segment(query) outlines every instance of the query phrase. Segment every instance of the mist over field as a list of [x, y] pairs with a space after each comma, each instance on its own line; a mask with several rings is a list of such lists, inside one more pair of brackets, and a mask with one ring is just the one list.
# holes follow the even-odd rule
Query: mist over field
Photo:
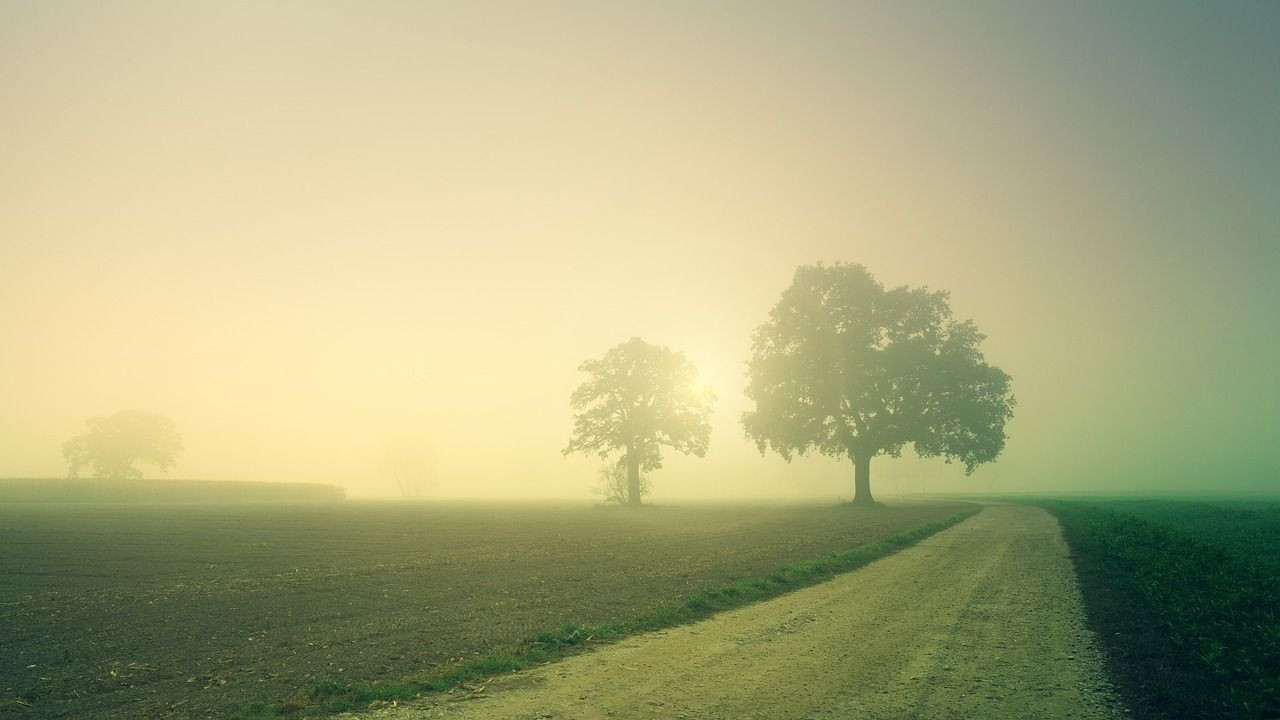
[[1280, 3], [1169, 0], [945, 3], [886, 1], [284, 0], [280, 1], [0, 0], [0, 714], [4, 717], [187, 720], [627, 718], [862, 717], [1115, 720], [1280, 719]]
[[429, 446], [434, 497], [588, 499], [602, 460], [563, 453], [574, 425], [569, 396], [584, 379], [578, 365], [635, 336], [683, 352], [716, 395], [705, 458], [669, 453], [652, 476], [654, 500], [852, 497], [853, 469], [847, 459], [762, 457], [741, 425], [751, 338], [802, 264], [860, 262], [882, 283], [951, 291], [951, 308], [985, 332], [984, 357], [1010, 374], [1018, 404], [1002, 455], [969, 475], [939, 460], [875, 459], [875, 491], [1275, 494], [1280, 473], [1280, 322], [1280, 137], [1280, 13], [1275, 5], [1167, 3], [955, 6], [814, 4], [342, 3], [8, 3], [0, 4], [0, 471], [0, 477], [65, 477], [63, 442], [85, 431], [85, 420], [136, 407], [171, 417], [184, 446], [165, 478], [336, 483], [354, 497], [400, 494], [383, 461], [399, 445]]

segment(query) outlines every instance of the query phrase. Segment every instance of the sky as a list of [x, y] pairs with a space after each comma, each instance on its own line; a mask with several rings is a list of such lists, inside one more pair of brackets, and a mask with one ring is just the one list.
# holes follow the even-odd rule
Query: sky
[[671, 456], [653, 478], [655, 500], [852, 497], [852, 463], [818, 457], [786, 462], [759, 454], [740, 426], [750, 337], [802, 263], [861, 262], [884, 283], [950, 290], [953, 309], [986, 332], [986, 359], [1011, 374], [1018, 403], [1004, 456], [970, 475], [938, 461], [875, 459], [874, 492], [1276, 493], [1280, 484], [1280, 46], [1280, 5], [1273, 3], [423, 2], [0, 2], [0, 477], [64, 476], [61, 445], [92, 417], [138, 407], [173, 417], [187, 447], [169, 477], [335, 482], [355, 496], [394, 493], [377, 464], [389, 444], [429, 437], [442, 497], [587, 498], [601, 460], [565, 456], [578, 364], [635, 335], [686, 353], [719, 395], [706, 458]]

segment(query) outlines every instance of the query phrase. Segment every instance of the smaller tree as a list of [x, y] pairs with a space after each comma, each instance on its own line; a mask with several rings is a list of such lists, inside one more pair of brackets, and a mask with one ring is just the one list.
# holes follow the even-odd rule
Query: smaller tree
[[703, 457], [708, 447], [710, 428], [709, 416], [715, 393], [699, 382], [697, 369], [683, 354], [636, 338], [608, 350], [603, 358], [585, 361], [579, 368], [590, 377], [571, 394], [571, 406], [576, 411], [573, 434], [563, 453], [593, 453], [604, 459], [619, 449], [623, 454], [617, 463], [626, 469], [626, 503], [633, 506], [640, 506], [643, 493], [642, 474], [662, 467], [661, 448], [669, 447], [683, 453]]
[[[628, 500], [628, 474], [625, 462], [620, 461], [602, 466], [599, 471], [598, 483], [592, 491], [596, 494], [602, 496], [606, 503], [626, 504]], [[642, 498], [650, 493], [651, 486], [650, 477], [642, 475], [640, 479], [639, 494]]]
[[183, 448], [174, 422], [165, 416], [141, 410], [124, 410], [107, 417], [95, 417], [86, 421], [89, 431], [64, 443], [63, 452], [71, 477], [78, 477], [80, 470], [86, 466], [92, 467], [94, 477], [113, 479], [141, 479], [142, 473], [134, 464], [141, 463], [152, 465], [159, 471], [166, 471], [174, 465], [177, 455]]

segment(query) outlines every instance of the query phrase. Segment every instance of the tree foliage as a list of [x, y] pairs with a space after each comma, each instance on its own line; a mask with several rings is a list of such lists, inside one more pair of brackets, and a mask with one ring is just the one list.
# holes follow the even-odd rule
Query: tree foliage
[[605, 458], [621, 449], [620, 463], [626, 467], [628, 484], [627, 503], [640, 504], [641, 474], [661, 468], [663, 447], [702, 457], [707, 450], [710, 430], [709, 416], [714, 397], [713, 392], [699, 382], [697, 369], [683, 354], [635, 337], [607, 351], [602, 358], [585, 361], [578, 369], [590, 376], [572, 393], [570, 401], [575, 414], [573, 434], [563, 454], [582, 452]]
[[986, 362], [979, 346], [984, 338], [972, 321], [954, 319], [946, 292], [904, 287], [885, 289], [862, 265], [848, 264], [801, 266], [766, 321], [754, 332], [746, 393], [757, 407], [743, 415], [743, 427], [762, 453], [770, 448], [786, 459], [813, 451], [830, 456], [850, 458], [855, 463], [856, 500], [870, 502], [869, 461], [879, 453], [895, 457], [910, 443], [921, 457], [939, 456], [965, 464], [966, 472], [997, 457], [1006, 443], [1005, 427], [1015, 405], [1008, 374]]
[[163, 472], [173, 466], [182, 447], [180, 437], [172, 420], [159, 414], [140, 410], [124, 410], [107, 417], [95, 417], [86, 421], [89, 431], [73, 438], [63, 444], [63, 455], [68, 464], [70, 477], [77, 477], [83, 467], [91, 467], [95, 477], [114, 479], [141, 479], [142, 473], [135, 465], [139, 463], [148, 464]]

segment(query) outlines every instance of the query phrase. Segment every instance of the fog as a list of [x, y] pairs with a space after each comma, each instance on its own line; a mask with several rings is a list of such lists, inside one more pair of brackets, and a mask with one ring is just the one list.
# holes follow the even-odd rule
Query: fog
[[706, 458], [669, 454], [653, 477], [653, 500], [851, 497], [854, 468], [846, 459], [763, 457], [742, 433], [744, 370], [752, 335], [802, 263], [861, 262], [883, 283], [950, 290], [953, 310], [984, 331], [986, 359], [1011, 374], [1018, 403], [1003, 456], [968, 475], [937, 460], [876, 458], [871, 471], [876, 492], [1068, 492], [1275, 493], [1280, 472], [1280, 322], [1280, 44], [1280, 6], [1155, 3], [963, 7], [809, 4], [341, 3], [4, 3], [0, 16], [0, 477], [64, 477], [61, 447], [91, 417], [139, 407], [173, 418], [185, 448], [166, 477], [335, 483], [354, 497], [398, 494], [383, 465], [387, 449], [415, 437], [432, 447], [436, 497], [589, 498], [601, 460], [561, 454], [573, 426], [568, 396], [583, 379], [577, 365], [634, 336], [684, 352], [717, 394]]

